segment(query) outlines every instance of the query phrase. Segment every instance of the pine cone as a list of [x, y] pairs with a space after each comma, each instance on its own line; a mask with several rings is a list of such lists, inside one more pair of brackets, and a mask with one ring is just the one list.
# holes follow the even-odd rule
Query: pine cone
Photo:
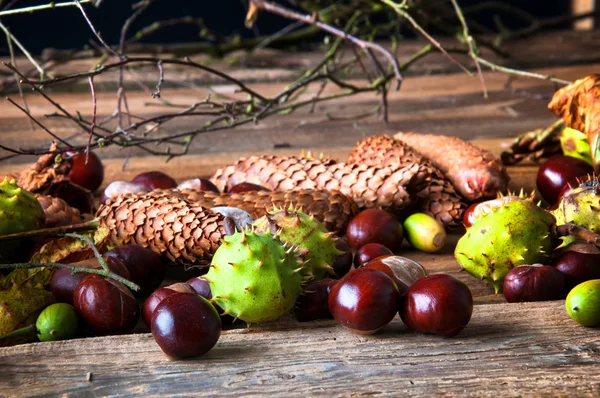
[[212, 176], [211, 181], [222, 190], [226, 187], [230, 187], [244, 181], [262, 185], [276, 191], [287, 191], [297, 189], [315, 189], [338, 190], [344, 194], [349, 196], [355, 201], [359, 208], [366, 208], [379, 207], [394, 212], [410, 205], [412, 199], [405, 187], [410, 187], [414, 189], [414, 193], [423, 188], [416, 182], [420, 166], [416, 165], [395, 170], [387, 167], [379, 167], [362, 165], [350, 165], [333, 161], [281, 156], [254, 156], [241, 159], [231, 165], [219, 170]]
[[352, 199], [338, 191], [316, 190], [309, 189], [280, 192], [281, 191], [253, 191], [238, 193], [220, 193], [183, 189], [180, 193], [203, 207], [228, 206], [235, 207], [246, 211], [251, 214], [254, 219], [264, 215], [275, 207], [284, 207], [293, 206], [299, 208], [304, 212], [312, 215], [318, 220], [322, 222], [329, 231], [344, 233], [348, 223], [358, 212], [358, 208]]
[[44, 210], [46, 216], [45, 227], [48, 228], [60, 226], [64, 226], [81, 223], [83, 222], [83, 218], [81, 215], [79, 210], [68, 205], [68, 203], [61, 199], [47, 195], [38, 195], [37, 198]]
[[227, 232], [231, 232], [231, 225], [227, 225], [229, 219], [218, 213], [213, 212], [195, 202], [176, 192], [167, 190], [163, 191], [135, 194], [126, 194], [110, 199], [100, 207], [96, 215], [110, 230], [110, 237], [113, 243], [118, 245], [135, 244], [150, 248], [157, 253], [163, 254], [171, 261], [181, 264], [204, 264], [208, 263], [219, 246], [221, 239]]
[[418, 168], [416, 175], [419, 182], [418, 187], [423, 187], [416, 192], [417, 199], [413, 207], [414, 210], [424, 212], [434, 217], [445, 226], [452, 228], [461, 225], [463, 215], [466, 205], [452, 185], [437, 168], [407, 145], [400, 141], [385, 135], [380, 135], [366, 138], [356, 144], [349, 156], [348, 164], [380, 165], [392, 168], [407, 168], [415, 164]]

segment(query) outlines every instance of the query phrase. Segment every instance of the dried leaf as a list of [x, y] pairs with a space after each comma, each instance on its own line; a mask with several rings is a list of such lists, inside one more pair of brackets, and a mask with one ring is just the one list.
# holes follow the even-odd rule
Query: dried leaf
[[[91, 258], [94, 256], [93, 252], [87, 242], [81, 239], [70, 237], [62, 237], [53, 240], [45, 244], [38, 253], [34, 254], [31, 260], [32, 263], [46, 263], [50, 262], [65, 263], [71, 263]], [[110, 232], [107, 227], [101, 225], [93, 233], [83, 233], [82, 235], [92, 238], [96, 247], [101, 252], [105, 251], [109, 242], [108, 240]]]
[[578, 80], [564, 87], [556, 92], [548, 106], [549, 109], [562, 118], [567, 126], [585, 133], [590, 147], [590, 152], [594, 167], [596, 172], [600, 172], [600, 74], [594, 74]]

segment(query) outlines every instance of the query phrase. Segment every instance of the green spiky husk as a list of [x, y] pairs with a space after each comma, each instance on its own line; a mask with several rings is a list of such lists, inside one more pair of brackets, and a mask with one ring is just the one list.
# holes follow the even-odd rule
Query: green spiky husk
[[257, 232], [270, 232], [277, 235], [281, 241], [296, 248], [300, 257], [304, 262], [302, 275], [311, 280], [320, 280], [327, 276], [335, 276], [332, 266], [337, 255], [342, 253], [336, 248], [335, 238], [332, 233], [328, 232], [324, 225], [313, 217], [292, 208], [284, 210], [277, 210], [256, 220], [253, 225]]
[[6, 177], [0, 184], [0, 235], [4, 235], [38, 229], [44, 226], [45, 220], [45, 215], [44, 211], [36, 197], [30, 192], [18, 187], [14, 179], [10, 180]]
[[[562, 198], [557, 207], [552, 213], [556, 219], [556, 225], [562, 225], [572, 222], [595, 233], [600, 233], [600, 181], [595, 177], [586, 181], [576, 188], [572, 189], [570, 193]], [[571, 236], [562, 237], [562, 247], [576, 240], [576, 238]]]
[[507, 273], [514, 267], [525, 264], [544, 263], [549, 259], [549, 255], [553, 247], [553, 230], [555, 223], [554, 216], [542, 209], [529, 199], [511, 201], [500, 206], [478, 219], [458, 242], [454, 254], [458, 263], [470, 274], [493, 286], [497, 294], [501, 292], [504, 279]]
[[214, 302], [227, 314], [250, 323], [257, 323], [276, 320], [291, 310], [302, 289], [303, 279], [301, 275], [302, 264], [292, 248], [285, 245], [271, 233], [259, 233], [249, 230], [245, 230], [224, 238], [221, 245], [214, 254], [209, 271], [204, 277], [209, 281]]

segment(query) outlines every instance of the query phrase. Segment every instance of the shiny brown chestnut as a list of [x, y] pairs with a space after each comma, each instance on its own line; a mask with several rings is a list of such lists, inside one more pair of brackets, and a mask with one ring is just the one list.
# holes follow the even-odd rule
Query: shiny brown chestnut
[[161, 283], [165, 276], [167, 268], [160, 255], [149, 249], [136, 244], [127, 244], [129, 245], [118, 246], [104, 253], [103, 256], [106, 259], [112, 258], [122, 262], [124, 266], [128, 269], [130, 276], [129, 280], [140, 286], [140, 290], [133, 294], [137, 296], [143, 296], [148, 294], [155, 290]]
[[209, 282], [202, 276], [197, 276], [190, 279], [185, 282], [191, 286], [194, 291], [202, 296], [208, 300], [212, 299], [212, 294]]
[[74, 306], [79, 314], [97, 335], [109, 335], [130, 333], [135, 326], [140, 316], [139, 305], [127, 287], [120, 283], [94, 274], [90, 274], [83, 278], [76, 288], [73, 297]]
[[417, 280], [428, 275], [427, 271], [421, 264], [402, 256], [392, 255], [385, 255], [374, 259], [365, 264], [364, 267], [376, 269], [385, 273], [395, 281], [400, 296], [404, 296], [409, 286]]
[[247, 182], [243, 182], [232, 186], [227, 189], [228, 194], [229, 193], [239, 193], [251, 191], [271, 191], [270, 189], [261, 185], [251, 183]]
[[399, 310], [401, 318], [408, 327], [416, 332], [430, 333], [448, 337], [454, 336], [461, 332], [470, 321], [473, 309], [473, 300], [471, 292], [465, 283], [452, 276], [444, 274], [436, 274], [421, 278], [413, 283], [408, 289]]
[[385, 256], [393, 255], [393, 253], [390, 249], [383, 245], [378, 243], [368, 243], [368, 244], [361, 246], [357, 251], [354, 257], [354, 264], [356, 268], [361, 266], [378, 257]]
[[397, 310], [397, 303], [400, 297], [395, 283], [389, 276], [379, 270], [363, 267], [350, 272], [341, 279], [331, 288], [328, 299], [329, 308], [334, 319], [344, 327], [356, 333], [363, 334], [371, 334], [375, 333], [389, 323], [394, 317]]
[[474, 223], [476, 219], [475, 220], [474, 210], [478, 204], [479, 203], [473, 203], [468, 206], [463, 215], [463, 225], [467, 228], [471, 227]]
[[388, 212], [381, 209], [367, 209], [362, 211], [351, 220], [348, 225], [346, 231], [347, 240], [351, 247], [357, 250], [362, 246], [371, 243], [378, 243], [384, 245], [393, 251], [399, 248], [403, 240], [404, 235], [402, 225], [395, 216]]
[[575, 250], [566, 250], [555, 258], [551, 264], [554, 267], [564, 275], [565, 279], [565, 288], [567, 292], [577, 285], [586, 281], [594, 279], [600, 279], [600, 253], [588, 253]]
[[71, 162], [71, 168], [67, 176], [72, 182], [93, 192], [97, 190], [102, 184], [104, 177], [104, 167], [99, 157], [93, 152], [91, 151], [87, 153], [67, 153], [67, 156], [72, 156], [69, 161]]
[[303, 322], [321, 319], [329, 319], [333, 318], [330, 309], [329, 311], [328, 296], [331, 289], [339, 280], [329, 278], [325, 278], [320, 280], [311, 282], [304, 286], [302, 294], [299, 297], [296, 302], [294, 310], [294, 316], [299, 322]]
[[144, 302], [142, 306], [142, 318], [146, 325], [150, 327], [153, 315], [156, 308], [165, 298], [170, 296], [176, 293], [196, 293], [190, 285], [186, 283], [176, 283], [171, 285], [160, 288], [154, 291]]
[[144, 188], [148, 191], [151, 191], [155, 189], [168, 189], [177, 187], [177, 182], [172, 178], [166, 174], [162, 172], [158, 171], [150, 171], [139, 174], [132, 179], [131, 182]]
[[335, 241], [336, 248], [342, 253], [337, 255], [332, 266], [336, 278], [340, 278], [348, 273], [352, 267], [353, 261], [353, 255], [352, 250], [350, 246], [345, 238], [340, 238]]
[[547, 203], [551, 205], [555, 204], [561, 191], [567, 183], [573, 179], [584, 175], [593, 173], [593, 167], [584, 160], [564, 155], [556, 155], [549, 158], [540, 165], [536, 178], [536, 186], [541, 196]]
[[525, 265], [516, 267], [510, 270], [506, 276], [503, 283], [503, 294], [508, 302], [525, 302], [554, 300], [562, 298], [565, 293], [565, 278], [563, 274], [555, 268], [551, 266], [539, 264]]
[[172, 358], [181, 358], [201, 356], [212, 349], [216, 344], [221, 334], [221, 321], [219, 315], [213, 305], [200, 295], [193, 293], [176, 293], [166, 298], [156, 307], [151, 326], [152, 334], [163, 353]]
[[[82, 279], [89, 274], [85, 272], [80, 272], [74, 273], [70, 270], [65, 268], [57, 268], [52, 275], [49, 287], [57, 301], [66, 303], [73, 304], [73, 294], [77, 286]], [[126, 267], [119, 261], [114, 259], [106, 259], [108, 267], [114, 273], [124, 278], [129, 280], [130, 274]], [[102, 268], [97, 259], [94, 258], [74, 263], [72, 264], [80, 267], [98, 269]]]

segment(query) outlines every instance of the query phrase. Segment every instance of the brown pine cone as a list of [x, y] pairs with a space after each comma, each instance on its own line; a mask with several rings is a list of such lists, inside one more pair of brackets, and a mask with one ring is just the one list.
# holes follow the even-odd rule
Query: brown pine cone
[[219, 193], [185, 189], [180, 192], [193, 201], [204, 207], [227, 206], [235, 207], [248, 212], [254, 219], [264, 215], [275, 207], [281, 208], [291, 206], [301, 208], [303, 212], [313, 215], [316, 219], [324, 223], [327, 230], [339, 233], [345, 232], [347, 224], [358, 212], [358, 208], [352, 199], [338, 191], [305, 189], [289, 191], [251, 191], [239, 193]]
[[221, 189], [228, 188], [241, 182], [249, 182], [265, 186], [275, 191], [287, 191], [297, 189], [315, 189], [338, 190], [344, 194], [349, 196], [355, 201], [359, 208], [367, 208], [378, 207], [394, 212], [406, 207], [411, 204], [412, 198], [406, 188], [411, 187], [414, 196], [423, 187], [419, 180], [419, 165], [413, 165], [395, 170], [388, 167], [379, 167], [362, 165], [350, 165], [329, 160], [323, 160], [282, 156], [254, 156], [241, 159], [231, 165], [219, 170], [212, 176], [211, 181]]
[[110, 237], [113, 243], [118, 245], [135, 244], [150, 248], [157, 253], [163, 254], [170, 260], [179, 264], [204, 264], [209, 263], [215, 251], [220, 245], [221, 238], [234, 228], [228, 223], [229, 219], [218, 213], [212, 212], [199, 204], [173, 191], [166, 190], [135, 194], [126, 194], [110, 199], [100, 207], [96, 215], [110, 230]]
[[83, 223], [83, 218], [79, 210], [70, 206], [62, 199], [46, 195], [39, 195], [36, 197], [44, 210], [46, 217], [45, 227], [48, 228]]
[[366, 138], [358, 142], [349, 155], [348, 164], [380, 165], [392, 168], [407, 168], [411, 164], [417, 165], [418, 169], [417, 175], [423, 187], [416, 192], [417, 199], [413, 205], [413, 210], [424, 212], [434, 217], [445, 226], [452, 228], [461, 225], [463, 214], [467, 206], [453, 186], [433, 164], [421, 156], [410, 147], [402, 142], [386, 135], [380, 135]]

